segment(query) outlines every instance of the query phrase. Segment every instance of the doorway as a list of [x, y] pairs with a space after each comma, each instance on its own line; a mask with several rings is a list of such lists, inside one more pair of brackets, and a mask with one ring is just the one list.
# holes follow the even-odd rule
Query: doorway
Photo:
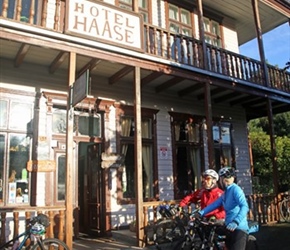
[[79, 219], [79, 232], [91, 235], [98, 236], [102, 235], [104, 230], [104, 224], [102, 218], [106, 217], [103, 204], [105, 203], [104, 190], [105, 190], [103, 174], [103, 170], [101, 167], [101, 155], [102, 149], [101, 144], [95, 143], [79, 142], [78, 175], [78, 183]]

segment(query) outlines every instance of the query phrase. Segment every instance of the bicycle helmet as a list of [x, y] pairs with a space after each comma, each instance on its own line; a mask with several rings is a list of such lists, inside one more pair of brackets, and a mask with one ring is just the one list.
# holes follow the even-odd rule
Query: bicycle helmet
[[203, 174], [203, 178], [205, 176], [210, 176], [218, 181], [219, 180], [219, 176], [217, 172], [216, 171], [212, 169], [210, 169], [206, 170]]
[[46, 230], [45, 231], [45, 226], [37, 222], [31, 227], [31, 233], [34, 235], [41, 235], [45, 234]]
[[232, 177], [236, 177], [235, 170], [233, 168], [229, 167], [223, 167], [225, 168], [221, 168], [218, 173], [219, 176], [222, 177], [228, 178]]

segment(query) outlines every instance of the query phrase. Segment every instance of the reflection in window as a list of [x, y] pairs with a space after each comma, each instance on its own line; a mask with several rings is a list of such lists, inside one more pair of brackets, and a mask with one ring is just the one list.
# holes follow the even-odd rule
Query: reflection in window
[[[149, 20], [149, 13], [148, 4], [148, 0], [139, 0], [138, 3], [138, 8], [139, 6], [138, 13], [139, 13], [143, 16], [143, 20], [146, 24]], [[131, 0], [119, 0], [119, 7], [132, 11], [133, 9], [133, 1]]]
[[194, 122], [189, 120], [185, 120], [187, 121], [176, 122], [174, 126], [175, 126], [175, 140], [178, 141], [183, 141], [199, 143], [200, 139], [200, 124]]
[[66, 132], [66, 111], [64, 110], [57, 110], [57, 109], [53, 111], [52, 124], [52, 129], [53, 133], [58, 133], [65, 134]]
[[32, 121], [31, 123], [32, 117], [32, 104], [17, 102], [12, 101], [11, 104], [11, 109], [9, 113], [10, 113], [9, 127], [11, 129], [23, 130], [27, 131], [26, 130], [30, 131], [32, 127]]
[[57, 159], [57, 188], [58, 186], [57, 200], [65, 200], [65, 173], [66, 163], [66, 159], [65, 155], [59, 155]]
[[[78, 112], [75, 112], [74, 119], [74, 126], [73, 130], [77, 135], [81, 135], [99, 137], [101, 136], [101, 117], [97, 114], [92, 114], [86, 113], [78, 114]], [[54, 109], [53, 113], [52, 122], [52, 129], [53, 133], [60, 134], [65, 134], [66, 132], [66, 110], [60, 109]]]
[[231, 131], [231, 125], [232, 124], [223, 122], [224, 123], [218, 123], [213, 126], [213, 135], [215, 151], [215, 165], [217, 170], [225, 166], [233, 166], [234, 163], [233, 150]]
[[78, 134], [81, 135], [87, 135], [96, 137], [100, 137], [101, 136], [100, 131], [101, 133], [100, 124], [100, 116], [94, 115], [95, 116], [89, 115], [81, 115], [79, 116], [75, 116], [75, 119], [78, 119]]
[[30, 145], [30, 138], [25, 135], [15, 134], [10, 134], [9, 139], [9, 168], [8, 191], [8, 203], [28, 203], [29, 199], [28, 197], [29, 195], [28, 174], [26, 168], [27, 163], [29, 159]]
[[181, 34], [187, 36], [191, 36], [192, 32], [191, 23], [191, 15], [189, 11], [174, 5], [170, 4], [169, 7], [169, 23], [170, 31], [177, 34]]
[[206, 42], [210, 44], [215, 46], [220, 47], [222, 46], [221, 42], [220, 27], [219, 23], [217, 22], [204, 17], [204, 24], [205, 38]]
[[5, 135], [0, 134], [0, 203], [4, 202], [3, 201], [3, 195], [4, 181], [3, 179], [4, 173], [3, 174], [4, 169], [4, 158], [5, 142]]
[[7, 128], [7, 120], [8, 116], [7, 118], [8, 110], [8, 102], [5, 100], [0, 100], [0, 111], [1, 109], [0, 116], [0, 127], [3, 128]]

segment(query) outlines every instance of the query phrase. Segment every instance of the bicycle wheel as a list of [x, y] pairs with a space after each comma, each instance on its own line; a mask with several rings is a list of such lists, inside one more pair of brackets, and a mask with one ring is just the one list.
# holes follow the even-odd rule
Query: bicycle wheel
[[280, 209], [281, 219], [285, 221], [286, 222], [290, 222], [290, 199], [284, 199], [280, 204]]
[[[69, 247], [62, 241], [58, 239], [54, 238], [47, 238], [42, 241], [43, 249], [52, 250], [69, 250]], [[32, 250], [41, 250], [41, 247], [36, 244], [36, 245], [33, 246]]]
[[185, 238], [177, 242], [173, 249], [176, 250], [200, 250], [202, 246], [202, 241], [198, 238], [194, 238], [193, 241], [189, 240], [186, 239], [188, 238]]

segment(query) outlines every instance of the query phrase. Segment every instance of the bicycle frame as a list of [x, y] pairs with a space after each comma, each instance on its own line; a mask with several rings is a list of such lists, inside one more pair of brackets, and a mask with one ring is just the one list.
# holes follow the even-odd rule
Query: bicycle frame
[[27, 240], [31, 236], [30, 229], [20, 234], [16, 237], [7, 242], [0, 246], [0, 250], [1, 249], [5, 247], [8, 247], [13, 241], [13, 247], [14, 245], [20, 238], [24, 236], [24, 238], [19, 244], [16, 249], [17, 249], [17, 250], [22, 248], [25, 244]]

